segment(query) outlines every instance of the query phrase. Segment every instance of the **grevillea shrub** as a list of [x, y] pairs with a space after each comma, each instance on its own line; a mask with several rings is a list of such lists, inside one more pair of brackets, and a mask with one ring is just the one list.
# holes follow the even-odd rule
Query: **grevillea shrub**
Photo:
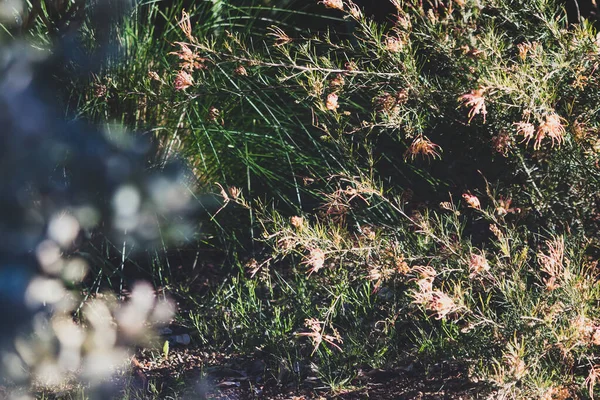
[[164, 144], [164, 153], [179, 149], [195, 174], [197, 193], [212, 192], [222, 203], [210, 211], [206, 241], [225, 251], [240, 270], [202, 299], [191, 316], [204, 346], [230, 345], [240, 352], [258, 348], [297, 377], [315, 374], [332, 386], [351, 379], [359, 367], [389, 365], [408, 358], [427, 362], [444, 356], [469, 365], [471, 374], [487, 381], [504, 398], [545, 398], [592, 397], [599, 371], [600, 322], [597, 281], [599, 149], [597, 108], [600, 43], [594, 26], [586, 20], [569, 24], [560, 4], [553, 1], [454, 1], [424, 5], [416, 1], [394, 1], [388, 24], [375, 23], [354, 2], [322, 1], [320, 6], [352, 24], [352, 35], [305, 35], [282, 23], [252, 33], [235, 26], [218, 32], [201, 27], [202, 9], [179, 10], [167, 33], [151, 46], [138, 39], [149, 33], [143, 24], [121, 33], [132, 57], [127, 65], [103, 71], [81, 94], [79, 108], [96, 119], [130, 118], [129, 123], [151, 129]]

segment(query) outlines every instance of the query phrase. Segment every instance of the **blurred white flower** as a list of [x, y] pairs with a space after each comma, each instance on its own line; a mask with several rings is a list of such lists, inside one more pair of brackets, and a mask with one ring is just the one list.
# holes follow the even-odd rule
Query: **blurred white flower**
[[64, 248], [68, 248], [79, 233], [80, 227], [78, 220], [70, 214], [63, 213], [53, 216], [48, 227], [48, 236]]
[[52, 240], [44, 240], [37, 246], [36, 250], [36, 254], [39, 264], [43, 271], [50, 275], [56, 275], [60, 273], [63, 267], [60, 247]]
[[60, 280], [47, 278], [39, 276], [34, 278], [29, 284], [25, 294], [25, 302], [27, 306], [33, 309], [41, 305], [52, 304], [56, 303], [62, 299], [66, 292], [65, 288]]

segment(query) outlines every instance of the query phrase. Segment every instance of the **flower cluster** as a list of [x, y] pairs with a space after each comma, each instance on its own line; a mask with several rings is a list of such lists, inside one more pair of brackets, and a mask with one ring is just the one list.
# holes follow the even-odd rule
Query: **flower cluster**
[[545, 242], [548, 248], [548, 253], [542, 252], [538, 253], [538, 262], [540, 263], [541, 269], [547, 276], [543, 280], [547, 290], [554, 290], [560, 287], [561, 283], [570, 279], [571, 275], [564, 258], [564, 239], [561, 237], [557, 237]]
[[174, 86], [176, 90], [184, 90], [195, 84], [191, 74], [194, 70], [205, 69], [208, 59], [202, 57], [189, 47], [192, 46], [197, 42], [196, 38], [192, 35], [192, 29], [189, 15], [183, 9], [182, 14], [182, 18], [178, 25], [190, 43], [178, 42], [174, 43], [179, 46], [179, 51], [168, 53], [177, 56], [180, 60], [180, 69], [174, 81]]
[[424, 306], [428, 310], [433, 312], [438, 320], [458, 311], [460, 307], [455, 303], [454, 299], [444, 292], [440, 290], [433, 290], [433, 281], [437, 274], [435, 270], [429, 266], [416, 266], [411, 269], [420, 276], [416, 279], [417, 289], [412, 290], [413, 303]]
[[538, 150], [541, 146], [542, 141], [547, 137], [551, 139], [551, 145], [553, 148], [556, 143], [560, 146], [563, 142], [566, 131], [563, 122], [564, 120], [554, 112], [544, 114], [542, 123], [536, 129], [534, 125], [528, 122], [519, 122], [515, 123], [517, 134], [523, 136], [523, 140], [527, 145], [535, 136], [534, 145], [534, 149]]
[[340, 335], [334, 328], [332, 334], [334, 335], [324, 334], [325, 323], [313, 318], [305, 319], [305, 326], [308, 328], [310, 332], [305, 332], [296, 334], [299, 336], [305, 336], [309, 337], [312, 341], [314, 346], [313, 350], [313, 354], [318, 348], [323, 341], [324, 341], [340, 351], [342, 351], [339, 345], [343, 343], [343, 341]]

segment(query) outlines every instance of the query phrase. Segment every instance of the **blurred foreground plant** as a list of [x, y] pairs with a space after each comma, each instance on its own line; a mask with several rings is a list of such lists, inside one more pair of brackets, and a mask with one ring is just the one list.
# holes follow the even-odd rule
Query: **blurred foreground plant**
[[[35, 49], [27, 43], [15, 40], [0, 47], [0, 123], [3, 128], [0, 137], [0, 308], [0, 372], [2, 385], [23, 385], [32, 380], [41, 385], [54, 385], [73, 375], [99, 389], [116, 367], [121, 366], [132, 344], [147, 343], [152, 335], [152, 324], [169, 322], [176, 310], [172, 301], [156, 294], [153, 287], [146, 283], [134, 283], [128, 302], [118, 301], [115, 295], [97, 293], [92, 300], [83, 302], [81, 284], [94, 265], [80, 250], [90, 238], [99, 232], [143, 250], [175, 241], [180, 242], [190, 236], [192, 225], [185, 217], [192, 209], [184, 171], [179, 164], [166, 165], [162, 170], [149, 170], [146, 164], [150, 144], [122, 130], [101, 129], [82, 120], [66, 120], [53, 73], [71, 62], [72, 47], [68, 36], [55, 41], [55, 46], [44, 51]], [[107, 392], [96, 392], [96, 398], [106, 398]]]

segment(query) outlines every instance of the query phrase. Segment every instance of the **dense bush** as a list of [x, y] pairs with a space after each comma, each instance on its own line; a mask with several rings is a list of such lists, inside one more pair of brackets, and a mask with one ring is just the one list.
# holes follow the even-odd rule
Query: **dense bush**
[[[184, 170], [173, 163], [158, 171], [146, 167], [149, 141], [126, 134], [122, 129], [100, 128], [65, 111], [64, 93], [59, 89], [68, 69], [72, 75], [86, 76], [89, 72], [89, 58], [82, 53], [72, 34], [51, 34], [47, 32], [38, 37], [37, 48], [20, 37], [2, 37], [0, 52], [0, 121], [2, 125], [0, 160], [1, 215], [0, 224], [0, 388], [2, 397], [22, 398], [29, 384], [46, 385], [64, 384], [73, 376], [92, 384], [94, 389], [88, 395], [103, 399], [111, 390], [121, 390], [108, 380], [117, 365], [123, 365], [132, 344], [148, 343], [151, 324], [168, 322], [174, 313], [174, 304], [163, 295], [158, 297], [150, 284], [130, 281], [128, 301], [118, 301], [114, 293], [100, 293], [100, 286], [96, 284], [106, 272], [106, 264], [97, 262], [89, 250], [93, 238], [101, 235], [105, 241], [118, 241], [132, 253], [133, 248], [148, 249], [174, 241], [180, 241], [189, 229], [185, 217], [191, 209], [189, 192], [183, 182]], [[10, 5], [0, 4], [0, 14], [6, 15]]]
[[[156, 165], [176, 153], [183, 154], [195, 177], [187, 184], [196, 194], [211, 193], [221, 204], [205, 202], [208, 217], [202, 224], [200, 243], [218, 249], [224, 272], [202, 292], [194, 292], [188, 282], [169, 281], [180, 295], [188, 297], [198, 345], [222, 349], [228, 345], [241, 352], [261, 351], [278, 379], [316, 374], [332, 388], [348, 383], [360, 367], [388, 366], [416, 359], [423, 363], [446, 357], [469, 365], [472, 376], [487, 380], [500, 397], [551, 399], [593, 395], [599, 369], [600, 322], [597, 279], [599, 150], [597, 107], [600, 40], [593, 25], [586, 20], [569, 23], [560, 3], [544, 0], [517, 2], [508, 0], [431, 2], [392, 1], [393, 14], [376, 23], [351, 1], [327, 0], [320, 3], [324, 14], [311, 16], [330, 28], [309, 36], [294, 30], [294, 21], [305, 15], [255, 4], [241, 7], [222, 1], [218, 10], [202, 1], [184, 11], [181, 3], [160, 11], [153, 5], [139, 6], [116, 32], [123, 45], [124, 62], [108, 62], [88, 80], [72, 80], [70, 101], [83, 116], [102, 122], [118, 121], [150, 135], [157, 141]], [[254, 21], [250, 29], [240, 21]]]

